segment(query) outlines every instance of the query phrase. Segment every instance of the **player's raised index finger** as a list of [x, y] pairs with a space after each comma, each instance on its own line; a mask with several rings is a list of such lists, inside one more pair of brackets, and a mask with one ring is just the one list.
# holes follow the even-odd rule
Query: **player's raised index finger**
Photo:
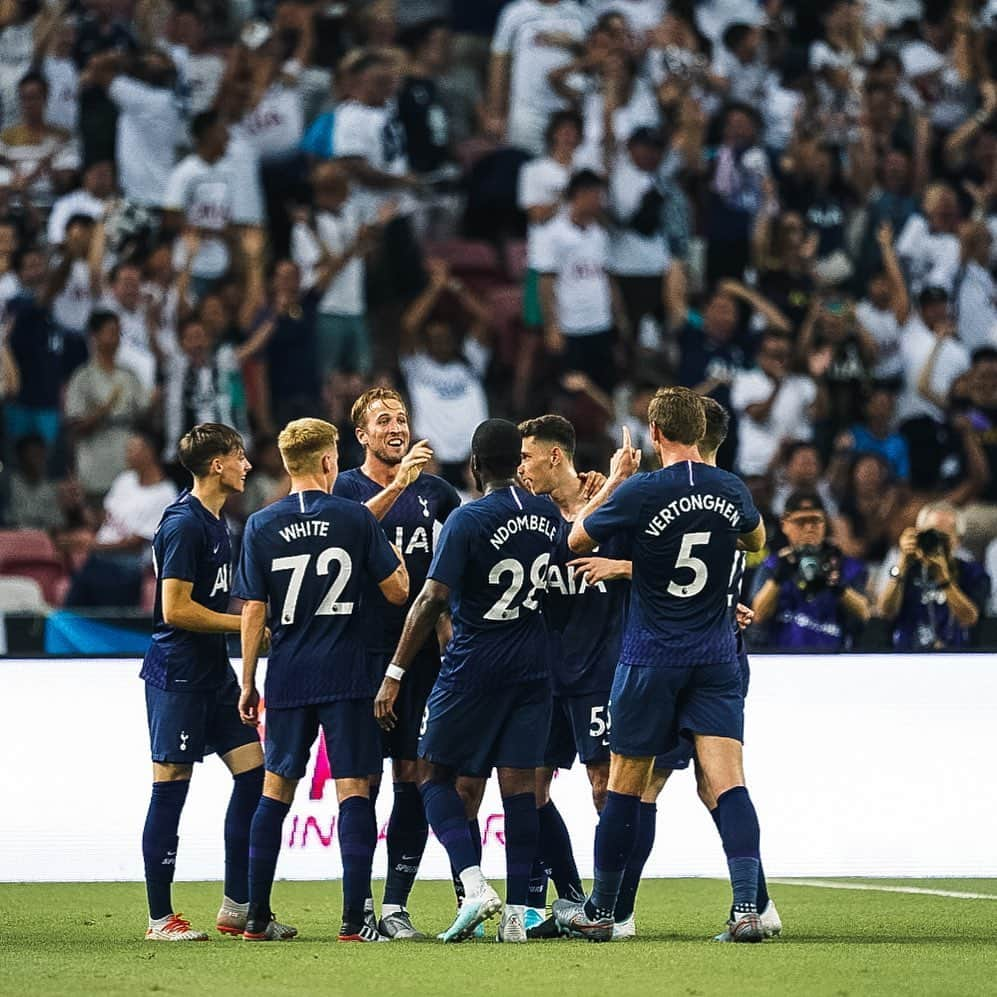
[[629, 429], [627, 426], [623, 426], [623, 447], [628, 450], [632, 449], [631, 437]]

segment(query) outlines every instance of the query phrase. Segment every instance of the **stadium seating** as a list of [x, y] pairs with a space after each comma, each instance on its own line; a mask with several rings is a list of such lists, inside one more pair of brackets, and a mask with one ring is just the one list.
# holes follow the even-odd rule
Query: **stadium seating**
[[68, 578], [63, 562], [48, 535], [41, 530], [0, 530], [0, 576], [33, 579], [39, 586], [47, 603], [51, 605], [60, 605], [68, 588]]

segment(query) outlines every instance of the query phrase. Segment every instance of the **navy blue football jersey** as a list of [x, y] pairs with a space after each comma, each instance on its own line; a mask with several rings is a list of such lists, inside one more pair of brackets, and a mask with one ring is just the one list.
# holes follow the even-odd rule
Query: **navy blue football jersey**
[[731, 621], [730, 594], [738, 537], [755, 529], [761, 519], [743, 482], [734, 475], [702, 463], [683, 461], [658, 471], [638, 474], [622, 484], [608, 502], [586, 519], [583, 527], [591, 538], [601, 544], [617, 536], [632, 544], [633, 581], [620, 661], [628, 665], [679, 666], [716, 663], [736, 658], [736, 643]]
[[192, 600], [210, 610], [224, 614], [229, 609], [231, 580], [231, 545], [226, 521], [211, 514], [190, 492], [184, 492], [164, 513], [153, 539], [153, 557], [156, 579], [153, 634], [140, 674], [151, 686], [168, 691], [203, 691], [216, 689], [232, 676], [225, 634], [194, 632], [166, 624], [162, 617], [162, 582], [169, 578], [192, 582]]
[[373, 696], [382, 678], [370, 665], [365, 647], [360, 608], [367, 581], [382, 582], [397, 569], [399, 561], [372, 514], [362, 505], [315, 490], [292, 494], [250, 516], [246, 526], [234, 591], [239, 598], [269, 603], [271, 643], [264, 693], [266, 705], [281, 708]]
[[[630, 587], [629, 580], [622, 579], [589, 585], [581, 573], [568, 563], [579, 557], [566, 546], [570, 524], [562, 520], [561, 535], [548, 571], [548, 583], [545, 607], [551, 639], [550, 664], [553, 692], [560, 697], [609, 692], [619, 659], [626, 603]], [[620, 560], [630, 560], [629, 545], [618, 535], [603, 543], [591, 556]]]
[[[409, 598], [404, 605], [396, 606], [388, 602], [374, 583], [370, 583], [364, 597], [363, 622], [367, 646], [370, 651], [394, 652], [401, 634], [408, 608], [424, 585], [434, 552], [434, 523], [443, 523], [461, 503], [460, 496], [449, 482], [433, 475], [423, 474], [405, 489], [379, 524], [387, 537], [402, 552], [410, 580]], [[339, 474], [333, 489], [333, 495], [365, 503], [384, 489], [357, 468]], [[435, 635], [428, 639], [435, 643]]]
[[449, 587], [453, 634], [444, 654], [439, 683], [471, 689], [497, 688], [548, 677], [547, 625], [541, 610], [547, 582], [547, 570], [560, 533], [559, 513], [546, 498], [534, 496], [517, 486], [499, 489], [454, 511], [442, 529], [429, 577]]

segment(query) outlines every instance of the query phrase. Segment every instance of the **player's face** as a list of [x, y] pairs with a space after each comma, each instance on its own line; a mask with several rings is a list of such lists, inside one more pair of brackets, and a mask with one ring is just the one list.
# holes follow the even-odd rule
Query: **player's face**
[[243, 449], [239, 448], [222, 457], [217, 458], [221, 471], [220, 477], [222, 488], [229, 492], [240, 493], [244, 491], [246, 478], [252, 466]]
[[399, 464], [410, 446], [410, 432], [407, 411], [402, 403], [393, 399], [381, 399], [374, 402], [367, 414], [366, 427], [358, 433], [358, 439], [376, 458], [389, 465]]
[[789, 515], [783, 518], [782, 523], [783, 531], [791, 546], [796, 547], [808, 545], [818, 545], [824, 542], [826, 534], [826, 520], [822, 513], [814, 511], [800, 511]]
[[521, 459], [519, 470], [519, 477], [523, 484], [534, 494], [548, 494], [554, 488], [553, 477], [553, 467], [551, 457], [551, 448], [539, 442], [534, 437], [527, 437], [522, 440]]

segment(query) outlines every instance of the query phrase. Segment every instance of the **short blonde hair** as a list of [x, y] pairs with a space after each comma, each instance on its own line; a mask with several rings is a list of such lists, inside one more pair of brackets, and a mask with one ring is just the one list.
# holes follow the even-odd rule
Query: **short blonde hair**
[[320, 459], [323, 453], [337, 446], [339, 433], [336, 427], [330, 423], [316, 418], [302, 418], [291, 422], [280, 432], [277, 443], [285, 467], [289, 475], [294, 476], [319, 470]]

